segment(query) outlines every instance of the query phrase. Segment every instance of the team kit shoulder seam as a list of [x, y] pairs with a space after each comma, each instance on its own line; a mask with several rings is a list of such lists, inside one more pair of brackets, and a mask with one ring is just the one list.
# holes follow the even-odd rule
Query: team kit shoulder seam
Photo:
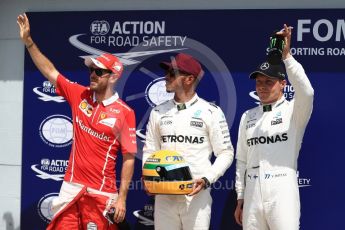
[[255, 107], [254, 107], [244, 112], [246, 115], [247, 116], [250, 114], [259, 112], [260, 110], [260, 105]]
[[121, 106], [125, 108], [129, 111], [132, 111], [132, 109], [121, 100], [120, 101], [119, 99], [114, 102], [117, 103], [121, 105]]
[[155, 107], [154, 106], [154, 111], [155, 111], [159, 113], [165, 113], [169, 111], [170, 109], [174, 107], [173, 99], [166, 101], [160, 104]]

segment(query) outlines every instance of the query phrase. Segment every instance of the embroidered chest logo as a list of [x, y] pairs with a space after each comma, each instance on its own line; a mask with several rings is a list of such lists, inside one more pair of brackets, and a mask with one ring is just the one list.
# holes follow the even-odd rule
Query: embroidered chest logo
[[283, 123], [281, 115], [281, 111], [277, 112], [275, 116], [274, 116], [272, 121], [271, 122], [272, 127], [274, 125], [275, 125]]
[[249, 118], [246, 123], [247, 123], [246, 126], [246, 130], [252, 128], [256, 126], [256, 122], [257, 120], [256, 116], [256, 112], [251, 113], [249, 114]]
[[246, 129], [252, 128], [256, 126], [257, 117], [256, 119], [255, 115], [256, 117], [256, 113], [252, 113], [254, 114], [249, 114], [249, 120], [247, 120]]
[[105, 125], [109, 127], [113, 128], [116, 122], [116, 118], [115, 117], [111, 117], [105, 112], [101, 112], [99, 115], [98, 119], [98, 123], [101, 124]]
[[201, 121], [190, 121], [190, 126], [193, 127], [202, 128], [203, 126], [203, 122]]
[[174, 123], [170, 120], [161, 120], [160, 123], [161, 126], [171, 125]]
[[168, 126], [173, 125], [172, 116], [162, 116], [160, 121], [160, 125], [163, 126]]
[[84, 99], [84, 100], [80, 102], [79, 107], [79, 108], [86, 116], [90, 117], [92, 115], [93, 107], [89, 104], [88, 103], [86, 99]]
[[110, 108], [109, 111], [113, 113], [119, 114], [121, 111], [118, 109]]
[[202, 112], [201, 110], [197, 110], [196, 112], [195, 110], [193, 117], [198, 118], [199, 118]]
[[246, 129], [249, 129], [255, 127], [256, 123], [249, 123], [246, 125]]

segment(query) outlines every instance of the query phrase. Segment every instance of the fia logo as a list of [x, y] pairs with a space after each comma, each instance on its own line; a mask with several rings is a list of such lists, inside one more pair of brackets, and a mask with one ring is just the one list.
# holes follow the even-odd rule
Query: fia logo
[[52, 147], [65, 147], [71, 144], [73, 135], [73, 127], [72, 122], [70, 118], [64, 115], [59, 114], [55, 114], [44, 119], [41, 123], [39, 129], [39, 133], [41, 138], [43, 142]]
[[54, 86], [51, 82], [47, 81], [45, 81], [42, 83], [42, 87], [37, 87], [33, 88], [33, 92], [39, 96], [38, 99], [43, 101], [46, 102], [53, 101], [58, 103], [62, 103], [65, 102], [64, 98], [61, 96], [56, 96], [56, 90]]
[[52, 201], [57, 198], [59, 194], [57, 193], [51, 193], [44, 195], [39, 201], [37, 205], [37, 210], [40, 217], [44, 222], [49, 223], [52, 219], [54, 215], [54, 213], [52, 209]]
[[105, 35], [109, 32], [110, 28], [109, 23], [106, 21], [102, 20], [100, 21], [96, 20], [92, 22], [90, 26], [90, 30], [93, 35]]

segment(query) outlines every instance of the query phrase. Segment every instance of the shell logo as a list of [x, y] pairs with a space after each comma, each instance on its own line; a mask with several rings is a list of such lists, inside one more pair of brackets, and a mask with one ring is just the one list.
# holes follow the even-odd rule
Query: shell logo
[[87, 107], [87, 103], [84, 101], [82, 101], [80, 105], [80, 106], [82, 109], [86, 109]]

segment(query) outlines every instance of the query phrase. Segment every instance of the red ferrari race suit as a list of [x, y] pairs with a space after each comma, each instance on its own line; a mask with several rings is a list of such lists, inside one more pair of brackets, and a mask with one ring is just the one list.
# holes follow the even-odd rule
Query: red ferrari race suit
[[120, 99], [117, 92], [111, 97], [99, 103], [95, 99], [93, 92], [88, 88], [75, 83], [71, 82], [63, 76], [59, 75], [57, 81], [57, 93], [65, 98], [68, 102], [72, 110], [73, 124], [73, 143], [70, 155], [68, 166], [60, 192], [59, 197], [52, 202], [52, 210], [55, 214], [53, 219], [47, 229], [116, 229], [115, 225], [110, 225], [104, 215], [111, 202], [115, 200], [117, 196], [116, 177], [115, 168], [118, 149], [124, 154], [137, 153], [135, 126], [135, 115], [133, 110]]

